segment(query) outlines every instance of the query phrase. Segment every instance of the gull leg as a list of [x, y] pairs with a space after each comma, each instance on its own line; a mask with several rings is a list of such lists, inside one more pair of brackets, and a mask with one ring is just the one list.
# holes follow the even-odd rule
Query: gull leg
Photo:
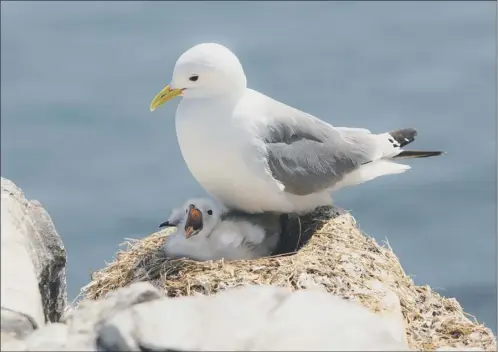
[[298, 239], [296, 243], [296, 246], [294, 251], [297, 252], [298, 249], [301, 241], [302, 231], [302, 227], [300, 218], [298, 214], [291, 215], [297, 218], [298, 230]]
[[276, 252], [278, 254], [282, 254], [289, 255], [296, 252], [298, 250], [302, 240], [302, 227], [301, 220], [298, 214], [281, 214], [280, 217], [281, 230], [281, 234], [280, 243]]

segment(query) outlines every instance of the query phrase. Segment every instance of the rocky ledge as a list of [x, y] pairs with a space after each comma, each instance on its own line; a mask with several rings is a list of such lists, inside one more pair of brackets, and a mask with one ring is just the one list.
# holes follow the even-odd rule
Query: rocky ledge
[[73, 307], [67, 306], [65, 266], [66, 258], [64, 246], [49, 216], [39, 202], [26, 200], [21, 190], [10, 181], [2, 178], [1, 248], [2, 350], [119, 351], [266, 350], [496, 350], [496, 340], [490, 330], [467, 319], [457, 301], [439, 296], [428, 287], [415, 286], [402, 270], [393, 252], [361, 233], [349, 213], [333, 211], [333, 216], [314, 218], [304, 222], [304, 235], [313, 233], [298, 253], [253, 261], [223, 262], [164, 261], [155, 255], [168, 234], [161, 232], [130, 243], [129, 247], [116, 255], [115, 261], [93, 275], [92, 281], [82, 290], [82, 300]]

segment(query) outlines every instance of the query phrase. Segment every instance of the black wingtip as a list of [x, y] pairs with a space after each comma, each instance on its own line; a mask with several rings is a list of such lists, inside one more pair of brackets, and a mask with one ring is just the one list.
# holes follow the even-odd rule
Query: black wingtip
[[398, 145], [399, 149], [414, 141], [418, 133], [417, 132], [414, 128], [405, 128], [403, 129], [396, 130], [389, 132], [389, 133]]
[[447, 154], [445, 153], [447, 152], [439, 151], [421, 151], [405, 150], [400, 153], [394, 157], [395, 159], [402, 158], [420, 158], [438, 156]]

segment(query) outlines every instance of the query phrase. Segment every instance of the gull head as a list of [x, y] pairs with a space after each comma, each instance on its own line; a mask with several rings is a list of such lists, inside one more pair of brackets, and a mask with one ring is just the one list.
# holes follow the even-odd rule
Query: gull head
[[182, 208], [173, 210], [168, 220], [160, 225], [160, 227], [169, 226], [175, 226], [181, 228], [185, 231], [185, 237], [189, 238], [196, 235], [207, 236], [210, 234], [219, 222], [223, 212], [222, 208], [213, 201], [206, 198], [200, 199], [189, 199]]
[[166, 102], [177, 96], [181, 96], [185, 99], [207, 98], [217, 96], [225, 96], [233, 94], [242, 94], [246, 87], [247, 81], [241, 64], [236, 55], [227, 48], [219, 44], [211, 43], [204, 43], [195, 46], [183, 53], [177, 61], [174, 68], [171, 83], [161, 90], [152, 101], [150, 108], [151, 112]]

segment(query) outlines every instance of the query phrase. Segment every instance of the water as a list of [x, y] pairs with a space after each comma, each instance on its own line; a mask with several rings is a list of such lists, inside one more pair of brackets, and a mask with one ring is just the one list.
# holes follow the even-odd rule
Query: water
[[421, 132], [413, 148], [447, 150], [448, 156], [411, 161], [413, 169], [403, 175], [386, 177], [337, 193], [336, 203], [352, 211], [362, 229], [378, 240], [388, 239], [404, 268], [418, 284], [429, 284], [444, 295], [456, 297], [467, 310], [496, 331], [496, 182], [495, 2], [235, 2], [182, 2], [1, 2], [1, 174], [17, 183], [30, 199], [40, 199], [50, 213], [67, 248], [69, 293], [71, 299], [89, 279], [89, 273], [111, 259], [125, 237], [139, 238], [156, 230], [172, 208], [180, 204], [188, 197], [205, 195], [183, 163], [176, 139], [173, 119], [176, 103], [169, 103], [151, 115], [148, 110], [151, 99], [169, 80], [175, 61], [184, 50], [200, 42], [217, 41], [233, 49], [244, 65], [251, 87], [340, 126], [366, 127], [378, 133], [401, 127], [415, 127]]

